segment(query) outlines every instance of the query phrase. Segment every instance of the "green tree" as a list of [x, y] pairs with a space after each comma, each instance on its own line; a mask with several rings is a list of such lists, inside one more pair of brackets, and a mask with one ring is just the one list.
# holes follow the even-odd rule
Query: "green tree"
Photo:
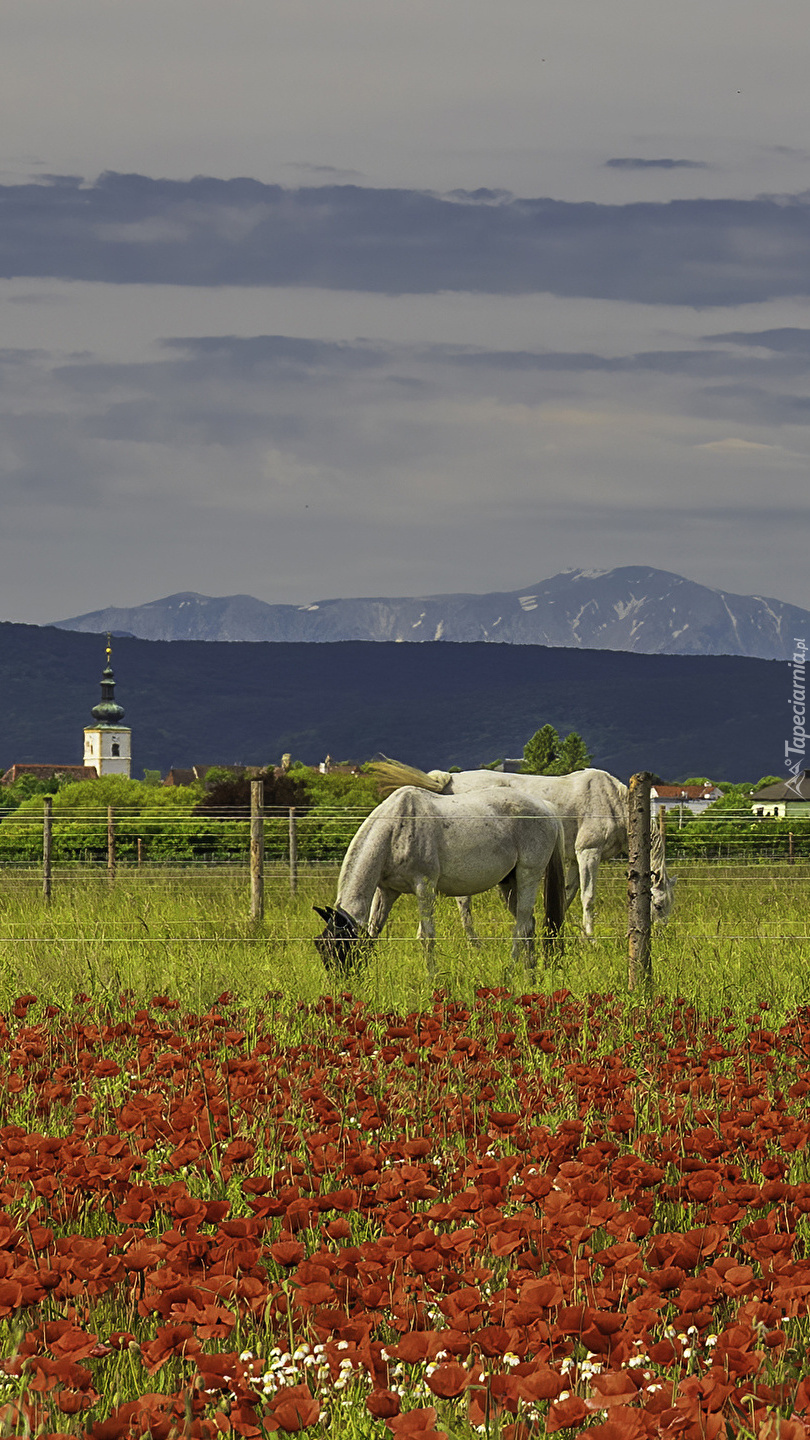
[[49, 795], [54, 795], [59, 792], [61, 782], [55, 775], [47, 780], [40, 780], [29, 774], [22, 776], [13, 784], [0, 787], [0, 809], [15, 809], [24, 802], [34, 797]]
[[524, 747], [522, 769], [524, 773], [544, 774], [549, 773], [549, 767], [553, 765], [560, 748], [560, 738], [555, 728], [547, 723], [533, 735]]
[[563, 775], [588, 767], [591, 763], [591, 756], [581, 736], [576, 732], [570, 732], [562, 741], [553, 725], [546, 724], [532, 736], [524, 748], [522, 771], [526, 773], [553, 775]]
[[[55, 862], [102, 861], [106, 855], [107, 807], [114, 807], [117, 855], [124, 861], [137, 856], [137, 840], [142, 839], [148, 858], [169, 858], [183, 860], [194, 858], [196, 833], [202, 822], [194, 821], [191, 812], [201, 793], [200, 787], [151, 787], [119, 775], [63, 784], [53, 798], [53, 854]], [[0, 863], [35, 861], [41, 856], [43, 805], [40, 793], [24, 801], [0, 823]]]
[[551, 766], [545, 773], [561, 775], [572, 773], [590, 766], [592, 758], [581, 736], [576, 732], [570, 732], [561, 742], [556, 756]]

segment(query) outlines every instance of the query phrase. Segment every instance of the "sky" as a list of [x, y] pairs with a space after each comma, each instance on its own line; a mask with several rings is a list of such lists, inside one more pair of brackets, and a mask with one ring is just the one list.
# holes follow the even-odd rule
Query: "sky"
[[100, 0], [3, 0], [0, 40], [0, 619], [40, 623], [187, 591], [302, 604], [333, 597], [517, 590], [571, 567], [656, 566], [732, 592], [772, 596], [810, 609], [806, 559], [810, 513], [810, 150], [807, 0], [506, 0]]

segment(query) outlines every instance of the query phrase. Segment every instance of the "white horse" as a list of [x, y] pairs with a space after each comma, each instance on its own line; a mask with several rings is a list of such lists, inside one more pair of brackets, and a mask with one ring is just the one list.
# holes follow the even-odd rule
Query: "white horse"
[[434, 913], [436, 893], [462, 897], [484, 892], [497, 884], [514, 919], [512, 959], [524, 956], [532, 971], [534, 964], [534, 908], [538, 889], [545, 876], [544, 906], [547, 937], [558, 934], [565, 911], [564, 842], [562, 824], [547, 803], [516, 791], [494, 788], [480, 794], [439, 796], [411, 786], [397, 789], [368, 816], [351, 841], [341, 866], [335, 907], [314, 907], [327, 924], [315, 943], [325, 963], [350, 964], [363, 933], [372, 940], [379, 934], [398, 895], [415, 893], [419, 910], [419, 938], [423, 941], [429, 973], [433, 975]]
[[[436, 770], [424, 772], [395, 761], [384, 760], [369, 767], [390, 789], [398, 785], [415, 785], [443, 795], [462, 795], [503, 786], [529, 799], [549, 803], [561, 819], [564, 831], [566, 871], [566, 910], [580, 889], [585, 936], [593, 937], [593, 905], [599, 863], [628, 852], [628, 788], [606, 771], [590, 768], [560, 776], [503, 773], [486, 770], [463, 771], [456, 773]], [[659, 832], [653, 828], [651, 853], [652, 869], [652, 890], [651, 903], [654, 920], [666, 921], [673, 902], [675, 880], [667, 874], [663, 840]], [[469, 896], [458, 900], [464, 932], [472, 943], [479, 943], [473, 927]]]

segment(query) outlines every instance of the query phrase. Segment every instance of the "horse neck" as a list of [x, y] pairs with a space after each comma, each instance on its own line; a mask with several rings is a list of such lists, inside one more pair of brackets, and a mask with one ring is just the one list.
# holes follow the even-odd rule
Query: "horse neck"
[[379, 843], [379, 835], [375, 836], [373, 831], [364, 835], [361, 827], [346, 853], [341, 870], [336, 901], [337, 906], [351, 916], [357, 923], [366, 929], [373, 898], [382, 874], [388, 847]]

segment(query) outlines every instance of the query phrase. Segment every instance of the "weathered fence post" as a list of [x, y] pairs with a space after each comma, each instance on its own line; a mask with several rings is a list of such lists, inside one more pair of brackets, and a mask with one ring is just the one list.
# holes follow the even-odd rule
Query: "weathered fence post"
[[109, 805], [107, 815], [107, 864], [108, 878], [111, 882], [115, 878], [116, 864], [116, 855], [114, 809]]
[[143, 853], [143, 841], [140, 835], [137, 839], [137, 865], [139, 869], [142, 865]]
[[44, 799], [43, 832], [43, 898], [46, 903], [50, 903], [52, 891], [52, 797], [47, 795]]
[[640, 772], [631, 776], [628, 799], [628, 987], [631, 991], [652, 981], [651, 930], [651, 829], [650, 796], [652, 777], [651, 772]]
[[298, 871], [298, 841], [296, 807], [289, 807], [289, 874], [290, 892], [293, 896], [297, 894]]
[[252, 779], [251, 784], [250, 862], [251, 897], [250, 902], [250, 917], [253, 922], [262, 921], [264, 913], [264, 783], [262, 779]]
[[794, 862], [794, 835], [791, 830], [788, 835], [788, 863], [792, 865]]

